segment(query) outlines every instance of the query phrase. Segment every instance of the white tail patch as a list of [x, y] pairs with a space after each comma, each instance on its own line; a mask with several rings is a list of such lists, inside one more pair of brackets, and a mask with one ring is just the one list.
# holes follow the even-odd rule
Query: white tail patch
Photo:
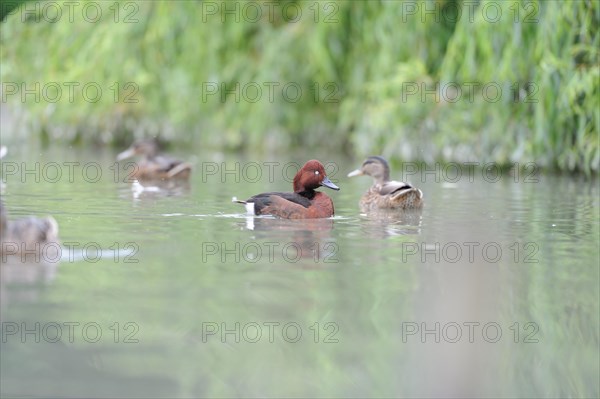
[[255, 204], [252, 202], [247, 202], [243, 205], [245, 205], [246, 210], [249, 215], [255, 215]]
[[255, 205], [253, 202], [249, 202], [238, 200], [236, 196], [232, 197], [232, 202], [243, 204], [245, 206], [247, 214], [252, 216], [256, 215], [255, 212]]

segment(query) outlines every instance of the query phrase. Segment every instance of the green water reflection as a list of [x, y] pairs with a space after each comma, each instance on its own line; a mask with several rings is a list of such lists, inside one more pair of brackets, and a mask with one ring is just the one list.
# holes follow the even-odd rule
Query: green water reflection
[[[2, 311], [1, 396], [144, 397], [296, 397], [300, 396], [343, 397], [425, 396], [598, 397], [599, 233], [598, 182], [541, 175], [536, 183], [507, 176], [492, 184], [479, 174], [451, 183], [434, 174], [411, 176], [412, 183], [422, 189], [427, 203], [422, 212], [397, 217], [360, 215], [356, 202], [371, 181], [343, 177], [361, 162], [328, 158], [318, 154], [289, 158], [299, 164], [310, 157], [333, 162], [329, 170], [341, 192], [326, 191], [335, 202], [336, 218], [305, 223], [266, 219], [247, 219], [230, 197], [245, 198], [258, 192], [291, 189], [282, 172], [288, 160], [276, 159], [272, 183], [262, 159], [208, 154], [189, 155], [197, 167], [189, 186], [172, 190], [133, 192], [130, 184], [114, 181], [114, 153], [71, 152], [59, 149], [39, 152], [15, 149], [2, 163], [6, 185], [1, 196], [12, 217], [52, 214], [59, 223], [62, 244], [71, 246], [74, 256], [54, 265], [2, 263]], [[97, 162], [103, 175], [93, 183], [91, 176], [35, 181], [35, 162], [40, 162], [40, 171], [51, 162], [85, 162]], [[23, 179], [20, 172], [6, 176], [8, 162], [23, 163], [34, 171]], [[263, 167], [260, 179], [240, 171], [252, 161]], [[223, 175], [210, 168], [224, 164], [234, 172]]]

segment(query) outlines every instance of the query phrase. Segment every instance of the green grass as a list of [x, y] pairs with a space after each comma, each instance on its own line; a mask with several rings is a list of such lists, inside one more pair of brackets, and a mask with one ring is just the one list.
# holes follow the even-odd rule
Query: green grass
[[[103, 17], [93, 24], [81, 17], [82, 4], [70, 22], [66, 10], [56, 23], [47, 22], [43, 2], [26, 4], [29, 10], [38, 6], [42, 17], [32, 14], [23, 22], [20, 11], [8, 16], [0, 27], [2, 91], [9, 107], [26, 110], [28, 130], [49, 139], [84, 143], [97, 142], [121, 145], [135, 136], [159, 134], [169, 140], [229, 150], [269, 151], [319, 147], [360, 156], [380, 153], [395, 160], [496, 162], [502, 164], [534, 162], [548, 169], [594, 173], [600, 169], [599, 125], [599, 7], [597, 1], [481, 1], [475, 6], [452, 0], [422, 2], [380, 1], [303, 2], [281, 1], [270, 15], [267, 2], [259, 2], [262, 18], [253, 22], [255, 7], [239, 2], [239, 23], [232, 14], [224, 14], [222, 2], [166, 1], [121, 2], [117, 16], [114, 2], [100, 2]], [[50, 82], [58, 82], [64, 93], [55, 104], [41, 96], [37, 103], [31, 94], [21, 101], [20, 93], [9, 95], [10, 89], [24, 81], [30, 89], [36, 81], [52, 97]], [[80, 90], [88, 82], [96, 82], [103, 91], [98, 102], [85, 101]], [[72, 103], [63, 82], [78, 82]], [[283, 87], [292, 98], [300, 87], [302, 96], [296, 101], [284, 98]], [[296, 21], [287, 20], [283, 8], [291, 18], [299, 8], [303, 15]], [[222, 89], [233, 90], [238, 83], [238, 97], [232, 93], [222, 96]], [[436, 86], [444, 88], [443, 95], [434, 95]], [[461, 18], [455, 18], [456, 9], [461, 9]], [[425, 8], [438, 11], [425, 15]], [[272, 102], [268, 87], [274, 87]], [[410, 5], [419, 7], [411, 14]], [[219, 93], [206, 92], [217, 87]]]

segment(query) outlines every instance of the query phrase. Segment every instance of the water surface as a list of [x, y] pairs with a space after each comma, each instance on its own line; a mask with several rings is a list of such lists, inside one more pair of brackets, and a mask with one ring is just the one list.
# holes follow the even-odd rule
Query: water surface
[[[66, 149], [29, 149], [13, 147], [3, 162], [4, 183], [2, 197], [11, 217], [52, 214], [59, 223], [64, 255], [59, 263], [21, 262], [13, 257], [2, 264], [2, 305], [1, 396], [106, 397], [453, 397], [598, 397], [599, 265], [598, 179], [505, 173], [497, 182], [477, 169], [456, 179], [442, 169], [428, 173], [392, 173], [398, 180], [406, 176], [425, 193], [426, 204], [421, 213], [365, 215], [358, 212], [357, 200], [371, 183], [367, 177], [349, 179], [344, 176], [361, 162], [316, 155], [277, 157], [179, 153], [196, 164], [190, 185], [142, 190], [124, 182], [126, 169], [115, 175], [114, 153]], [[337, 215], [332, 219], [305, 222], [246, 217], [231, 197], [245, 198], [263, 191], [290, 190], [294, 166], [314, 156], [327, 163], [331, 179], [342, 188], [338, 193], [322, 188], [334, 201]], [[72, 180], [64, 163], [74, 161]], [[57, 162], [61, 175], [51, 172]]]

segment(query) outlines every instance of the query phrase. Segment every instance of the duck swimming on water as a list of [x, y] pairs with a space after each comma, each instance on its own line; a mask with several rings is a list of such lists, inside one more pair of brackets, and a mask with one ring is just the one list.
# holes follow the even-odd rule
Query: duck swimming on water
[[39, 218], [32, 216], [9, 221], [7, 215], [4, 204], [0, 202], [0, 253], [19, 253], [26, 251], [38, 250], [40, 245], [54, 242], [58, 242], [58, 225], [55, 219], [50, 216]]
[[143, 139], [135, 141], [128, 149], [118, 154], [117, 161], [121, 161], [136, 156], [142, 157], [142, 160], [136, 164], [136, 167], [131, 174], [132, 178], [144, 180], [188, 179], [191, 172], [191, 164], [187, 163], [159, 153], [159, 145], [156, 139]]
[[245, 205], [249, 215], [273, 215], [281, 218], [294, 219], [328, 218], [334, 215], [334, 207], [331, 198], [324, 193], [315, 191], [319, 187], [323, 186], [335, 190], [340, 189], [330, 181], [325, 172], [324, 166], [318, 160], [310, 160], [298, 171], [293, 180], [293, 192], [272, 192], [257, 194], [245, 201], [239, 201], [235, 198], [232, 200]]
[[386, 160], [379, 156], [371, 156], [364, 161], [361, 168], [349, 173], [348, 177], [367, 175], [373, 177], [374, 181], [373, 185], [362, 197], [359, 203], [362, 212], [371, 211], [381, 209], [403, 209], [420, 208], [423, 204], [423, 195], [422, 191], [404, 182], [390, 180], [390, 171], [389, 166]]
[[[8, 220], [8, 216], [3, 201], [0, 200], [0, 254], [2, 254], [2, 262], [6, 261], [8, 255], [27, 254], [31, 254], [35, 256], [42, 251], [44, 256], [49, 255], [43, 246], [52, 243], [58, 243], [58, 224], [55, 219], [51, 216], [40, 218], [31, 216], [13, 220]], [[7, 154], [7, 148], [4, 146], [0, 146], [0, 160]]]

